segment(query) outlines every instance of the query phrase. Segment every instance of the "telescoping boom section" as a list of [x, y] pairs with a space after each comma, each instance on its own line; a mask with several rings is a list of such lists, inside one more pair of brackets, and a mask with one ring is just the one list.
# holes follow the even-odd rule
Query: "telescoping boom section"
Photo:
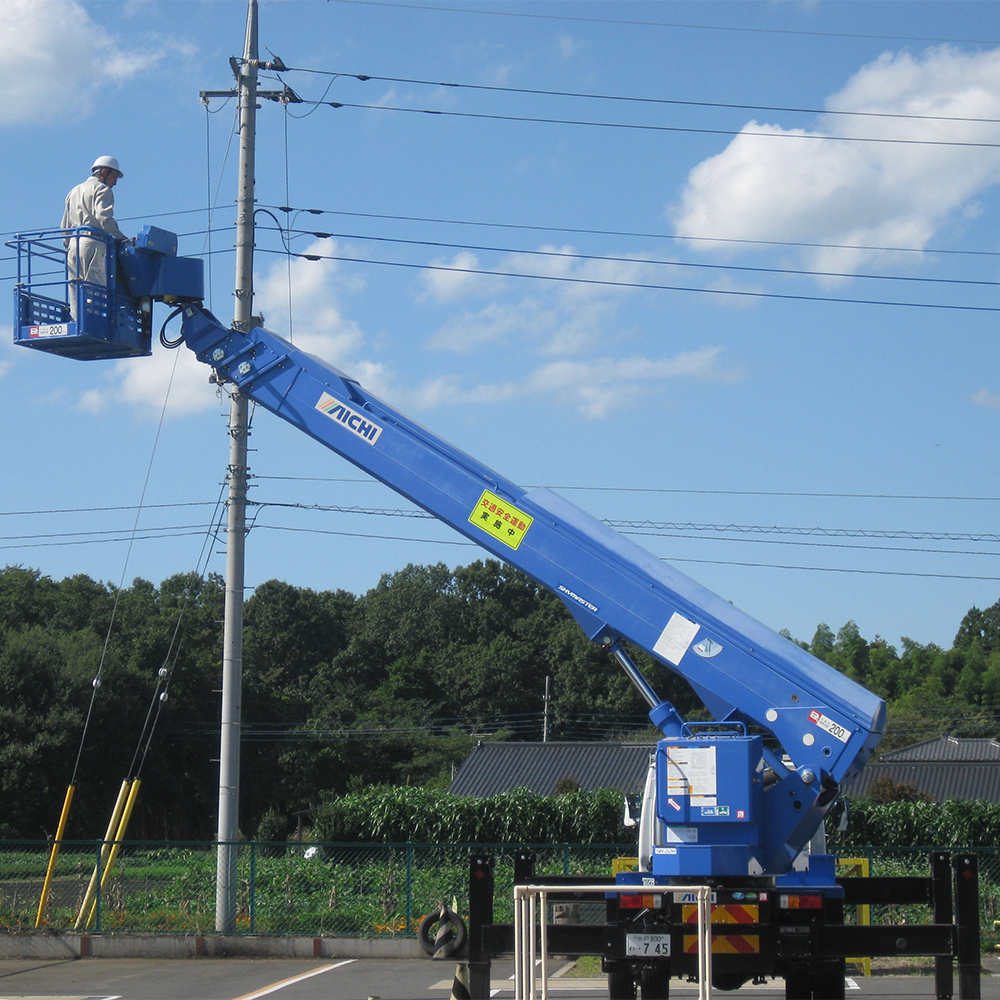
[[[261, 327], [247, 332], [226, 328], [204, 309], [201, 261], [177, 257], [175, 235], [146, 226], [131, 245], [98, 247], [104, 267], [81, 278], [78, 242], [96, 242], [101, 234], [71, 230], [17, 236], [18, 279], [15, 291], [15, 343], [82, 361], [143, 355], [150, 352], [152, 301], [176, 303], [183, 316], [181, 340], [222, 379], [558, 595], [591, 640], [606, 646], [650, 704], [650, 717], [663, 733], [646, 784], [639, 835], [639, 869], [667, 878], [787, 874], [838, 797], [841, 783], [869, 759], [885, 726], [885, 705], [874, 695], [549, 490], [525, 490], [440, 439], [364, 389], [357, 381]], [[631, 644], [688, 680], [715, 720], [712, 724], [685, 722], [670, 703], [660, 699], [629, 656]], [[824, 875], [816, 858], [816, 880], [830, 882], [829, 864]]]
[[[184, 307], [182, 333], [185, 344], [244, 395], [281, 417], [558, 595], [587, 634], [617, 657], [651, 705], [650, 717], [665, 735], [657, 750], [657, 816], [667, 833], [653, 849], [649, 864], [658, 875], [784, 873], [815, 833], [839, 792], [840, 783], [868, 760], [884, 729], [885, 705], [879, 698], [546, 488], [524, 490], [407, 418], [347, 375], [261, 327], [245, 333], [225, 327], [196, 303]], [[686, 679], [717, 721], [711, 727], [687, 725], [670, 704], [659, 699], [631, 661], [624, 643], [632, 643]]]

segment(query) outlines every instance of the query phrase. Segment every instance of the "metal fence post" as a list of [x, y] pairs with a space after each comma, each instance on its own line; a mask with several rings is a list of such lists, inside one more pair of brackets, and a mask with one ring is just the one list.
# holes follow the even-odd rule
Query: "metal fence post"
[[959, 997], [963, 1000], [980, 1000], [980, 940], [981, 936], [978, 887], [978, 866], [976, 853], [957, 853], [953, 856], [956, 930], [956, 951], [959, 985]]
[[[95, 902], [95, 932], [100, 933], [102, 929], [102, 888], [103, 872], [101, 863], [104, 846], [105, 841], [98, 841], [96, 851], [96, 861], [95, 865], [96, 877]], [[84, 930], [86, 930], [86, 924], [84, 924]]]
[[488, 854], [473, 854], [470, 858], [469, 920], [469, 992], [473, 1000], [488, 1000], [491, 994], [491, 958], [483, 944], [483, 928], [494, 923], [494, 857]]
[[405, 847], [405, 915], [406, 923], [405, 928], [407, 933], [412, 932], [413, 885], [413, 845], [411, 841], [407, 841]]
[[249, 929], [250, 933], [256, 933], [256, 875], [257, 853], [257, 841], [250, 841], [250, 851], [249, 897], [248, 901], [249, 915]]
[[[930, 857], [932, 892], [933, 921], [937, 924], [952, 924], [953, 920], [951, 861], [950, 855], [944, 852], [933, 852]], [[950, 998], [953, 994], [953, 962], [951, 954], [934, 957], [936, 998]]]

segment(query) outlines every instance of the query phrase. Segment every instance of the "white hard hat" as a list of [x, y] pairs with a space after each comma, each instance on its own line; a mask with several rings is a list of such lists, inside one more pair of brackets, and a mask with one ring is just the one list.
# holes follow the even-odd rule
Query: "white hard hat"
[[120, 177], [124, 176], [120, 168], [118, 160], [114, 157], [108, 156], [102, 156], [97, 158], [91, 168], [92, 173], [99, 169], [113, 169]]

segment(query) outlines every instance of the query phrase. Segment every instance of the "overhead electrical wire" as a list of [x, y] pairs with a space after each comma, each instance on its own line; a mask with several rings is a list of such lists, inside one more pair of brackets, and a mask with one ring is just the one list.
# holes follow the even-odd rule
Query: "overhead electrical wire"
[[542, 274], [473, 267], [462, 267], [431, 263], [419, 263], [369, 258], [346, 254], [306, 253], [258, 248], [258, 252], [278, 254], [290, 253], [299, 258], [314, 261], [324, 260], [359, 264], [365, 264], [467, 275], [471, 274], [603, 287], [685, 292], [714, 295], [823, 303], [971, 312], [994, 313], [1000, 312], [1000, 307], [963, 303], [916, 302], [799, 294], [742, 289], [699, 287], [640, 281], [621, 281], [573, 276]]
[[335, 0], [335, 2], [368, 6], [504, 17], [592, 23], [630, 26], [745, 33], [897, 41], [939, 42], [958, 44], [999, 45], [1000, 41], [987, 39], [972, 39], [884, 34], [855, 33], [745, 26], [713, 25], [597, 17], [578, 15], [543, 13], [521, 10], [491, 10], [481, 7], [472, 9], [458, 6], [445, 6], [422, 3], [404, 3], [393, 0]]
[[[801, 541], [806, 536], [862, 538], [883, 538], [889, 540], [961, 541], [994, 544], [1000, 541], [1000, 535], [990, 533], [955, 532], [903, 529], [857, 529], [766, 525], [713, 524], [643, 520], [605, 519], [605, 523], [627, 535], [705, 541], [795, 545], [817, 548], [851, 549], [926, 555], [989, 557], [999, 554], [994, 552], [905, 546], [883, 546]], [[337, 513], [430, 519], [431, 515], [419, 510], [261, 501], [254, 501], [257, 511], [247, 529], [319, 534], [432, 544], [472, 545], [462, 538], [446, 539], [420, 538], [376, 533], [264, 524], [259, 521], [260, 512], [267, 507]], [[188, 535], [218, 538], [218, 525], [212, 524], [207, 528], [203, 525], [181, 525], [144, 529], [138, 534], [112, 530], [0, 536], [0, 549], [32, 548], [76, 544], [151, 540]], [[706, 562], [718, 565], [753, 565], [827, 572], [827, 567], [782, 567], [772, 564], [738, 562], [734, 560], [697, 560], [680, 557], [664, 557], [667, 562]], [[903, 571], [884, 571], [885, 575], [920, 576], [993, 580], [999, 578], [962, 574], [926, 574]], [[50, 512], [0, 512], [0, 516], [34, 513], [85, 513], [135, 508], [122, 507], [66, 509]], [[967, 499], [995, 501], [996, 498], [913, 497], [912, 499]], [[837, 568], [828, 571], [867, 573], [877, 571]], [[191, 506], [204, 504], [161, 504], [156, 507]], [[260, 477], [267, 479], [296, 479], [300, 477]], [[752, 534], [782, 536], [750, 538]], [[643, 490], [642, 492], [688, 492]], [[354, 479], [347, 482], [370, 482]]]
[[785, 130], [774, 132], [739, 129], [729, 129], [635, 123], [552, 118], [399, 106], [386, 104], [371, 104], [332, 101], [328, 102], [304, 100], [300, 102], [307, 105], [328, 106], [334, 109], [342, 108], [428, 115], [434, 116], [496, 121], [671, 133], [733, 136], [810, 141], [876, 143], [895, 145], [922, 145], [970, 148], [1000, 148], [1000, 143], [953, 140], [875, 136], [849, 136]]
[[[880, 570], [852, 567], [838, 567], [779, 564], [730, 559], [707, 559], [676, 555], [657, 557], [670, 564], [688, 563], [830, 573], [846, 573], [914, 578], [1000, 581], [1000, 576], [971, 573], [941, 573], [900, 570]], [[254, 531], [268, 531], [432, 545], [444, 545], [477, 548], [474, 543], [459, 536], [452, 538], [433, 538], [351, 530], [342, 530], [257, 523], [253, 527]], [[991, 556], [995, 553], [898, 547], [849, 546], [779, 540], [708, 537], [646, 532], [623, 528], [622, 534], [649, 535], [656, 537], [703, 541], [738, 542], [756, 542], [762, 544], [794, 544], [811, 547], [874, 549], [885, 552], [961, 556]], [[128, 536], [120, 532], [113, 538], [93, 538], [22, 542], [0, 545], [0, 550], [86, 544], [118, 543], [128, 541]], [[144, 541], [180, 537], [175, 531], [166, 530], [161, 534], [141, 536], [134, 541]], [[185, 535], [206, 537], [206, 529], [181, 532]], [[217, 525], [210, 530], [210, 537], [217, 539], [219, 535]]]
[[[521, 248], [434, 240], [420, 240], [355, 233], [331, 232], [312, 230], [290, 230], [282, 226], [266, 207], [261, 206], [255, 211], [270, 215], [275, 222], [275, 228], [260, 226], [258, 230], [278, 232], [285, 249], [281, 251], [263, 247], [257, 248], [266, 253], [282, 252], [290, 256], [303, 257], [310, 260], [329, 259], [367, 263], [441, 269], [440, 265], [431, 264], [368, 260], [357, 256], [326, 257], [291, 250], [290, 239], [304, 237], [341, 239], [476, 252], [488, 252], [527, 257], [555, 258], [577, 261], [619, 262], [623, 264], [796, 277], [823, 278], [840, 278], [864, 280], [908, 282], [915, 285], [976, 286], [992, 288], [1000, 287], [1000, 281], [968, 278], [949, 278], [933, 276], [830, 271], [651, 258], [635, 256], [581, 253], [576, 251]], [[508, 272], [476, 271], [470, 268], [455, 268], [461, 271], [543, 279], [556, 276]], [[233, 253], [232, 247], [213, 250], [209, 247], [198, 256], [210, 259], [213, 255]], [[866, 300], [818, 296], [813, 298], [818, 301], [870, 303]], [[209, 235], [229, 230], [212, 229], [179, 234], [183, 236]], [[973, 307], [925, 304], [929, 307], [946, 308], [977, 308]], [[920, 303], [879, 302], [880, 304], [920, 306]], [[658, 288], [671, 286], [637, 283], [637, 287]], [[720, 292], [716, 289], [686, 288], [687, 291]], [[558, 276], [564, 281], [585, 280], [567, 276]], [[9, 274], [0, 280], [13, 280], [14, 276]], [[934, 255], [934, 249], [919, 252]], [[764, 297], [771, 293], [758, 292]], [[872, 248], [868, 250], [901, 248]]]
[[[745, 541], [748, 534], [805, 537], [877, 539], [913, 541], [949, 541], [1000, 544], [1000, 535], [994, 533], [901, 529], [834, 528], [821, 526], [755, 525], [728, 523], [671, 522], [646, 519], [603, 518], [602, 523], [618, 530], [633, 533], [641, 532], [650, 536], [676, 537], [678, 531], [697, 533], [684, 537], [713, 538], [728, 541]], [[437, 521], [434, 516], [422, 510], [273, 501], [248, 501], [248, 506], [256, 508], [255, 518], [266, 508], [339, 514], [352, 514]], [[64, 539], [105, 540], [104, 536], [116, 536], [117, 541], [130, 532], [116, 528], [86, 531], [43, 533], [0, 536], [0, 542], [34, 542], [39, 540]], [[214, 520], [209, 525], [199, 524], [170, 525], [135, 529], [148, 538], [172, 537], [181, 534], [200, 534], [213, 529]], [[112, 507], [40, 512], [0, 512], [0, 516], [23, 516], [27, 513], [85, 513], [133, 509]], [[903, 551], [894, 547], [884, 547], [884, 551]], [[164, 508], [175, 505], [157, 505]]]
[[[688, 522], [667, 522], [644, 520], [603, 519], [603, 523], [614, 528], [653, 529], [664, 531], [682, 530], [689, 531], [754, 533], [833, 537], [898, 538], [909, 540], [966, 541], [1000, 543], [1000, 534], [946, 532], [927, 530], [826, 528], [818, 526], [806, 527], [770, 525], [715, 524]], [[437, 520], [433, 515], [421, 509], [369, 508], [355, 505], [349, 506], [270, 501], [250, 501], [253, 506], [316, 511], [327, 513], [346, 513]]]
[[[671, 564], [689, 563], [750, 568], [761, 568], [829, 573], [852, 573], [860, 575], [873, 575], [914, 578], [1000, 581], [1000, 576], [960, 573], [954, 574], [841, 567], [825, 567], [752, 562], [737, 560], [715, 560], [682, 556], [657, 556], [661, 561]], [[373, 540], [406, 542], [422, 544], [453, 545], [478, 549], [479, 545], [463, 538], [449, 539], [436, 539], [391, 535], [369, 532], [355, 532], [327, 529], [280, 527], [269, 525], [258, 525], [256, 530], [271, 530], [334, 536], [364, 538]]]
[[[679, 242], [731, 244], [785, 248], [853, 250], [934, 255], [999, 257], [999, 250], [974, 250], [939, 247], [918, 247], [823, 243], [800, 241], [760, 240], [711, 236], [674, 235], [669, 233], [617, 230], [533, 224], [524, 222], [508, 223], [492, 221], [454, 219], [396, 214], [271, 205], [260, 203], [256, 207], [290, 214], [333, 215], [393, 222], [413, 222], [465, 227], [506, 229], [575, 235], [609, 236]], [[122, 222], [209, 212], [206, 208], [148, 213], [142, 216], [123, 217]], [[195, 230], [178, 236], [201, 236], [206, 234], [205, 230]], [[15, 261], [16, 256], [0, 258], [0, 263]], [[211, 229], [212, 234], [232, 231], [228, 229]], [[0, 233], [0, 237], [17, 235], [13, 231], [6, 233]], [[233, 252], [231, 248], [212, 253]]]
[[633, 256], [588, 254], [562, 250], [524, 249], [472, 244], [459, 244], [442, 241], [420, 240], [349, 233], [302, 230], [287, 230], [279, 226], [283, 242], [288, 248], [287, 237], [306, 236], [325, 238], [344, 239], [456, 250], [463, 250], [581, 261], [594, 261], [657, 266], [770, 274], [776, 275], [858, 279], [981, 286], [1000, 287], [1000, 280], [944, 278], [891, 274], [870, 274], [858, 272], [839, 272], [709, 263], [705, 262], [646, 258]]
[[561, 97], [602, 101], [728, 110], [765, 111], [820, 115], [929, 121], [1000, 124], [1000, 119], [958, 116], [916, 114], [896, 112], [856, 111], [698, 101], [579, 92], [556, 91], [534, 88], [523, 88], [394, 77], [313, 69], [304, 67], [287, 67], [282, 72], [298, 72], [356, 80], [360, 82], [374, 81], [490, 92], [552, 97]]
[[394, 222], [399, 221], [486, 228], [509, 229], [578, 235], [592, 235], [692, 242], [731, 243], [789, 248], [861, 250], [941, 255], [1000, 256], [1000, 251], [865, 245], [857, 244], [837, 244], [794, 241], [760, 240], [704, 236], [680, 236], [661, 232], [656, 233], [517, 223], [508, 223], [415, 216], [287, 206], [263, 206], [285, 213], [306, 213], [314, 215], [327, 214], [359, 218], [368, 218]]

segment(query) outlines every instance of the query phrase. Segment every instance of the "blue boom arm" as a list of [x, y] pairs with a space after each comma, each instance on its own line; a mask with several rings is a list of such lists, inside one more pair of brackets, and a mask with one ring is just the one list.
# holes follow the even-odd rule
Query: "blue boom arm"
[[836, 798], [840, 783], [869, 760], [885, 726], [885, 705], [876, 696], [547, 489], [524, 490], [453, 447], [366, 391], [357, 381], [261, 327], [245, 333], [225, 327], [197, 303], [184, 306], [182, 334], [185, 344], [246, 396], [292, 424], [489, 551], [525, 572], [561, 598], [590, 639], [603, 644], [621, 663], [651, 705], [650, 717], [669, 741], [681, 744], [693, 733], [670, 704], [659, 699], [632, 662], [622, 641], [628, 641], [686, 679], [718, 722], [745, 732], [749, 725], [772, 735], [781, 747], [762, 750], [769, 777], [751, 774], [750, 780], [770, 787], [757, 817], [759, 843], [751, 853], [764, 871], [783, 872], [812, 836]]
[[[15, 291], [15, 343], [70, 358], [95, 360], [149, 354], [152, 300], [183, 302], [182, 340], [225, 381], [557, 594], [586, 633], [613, 653], [651, 706], [650, 717], [665, 735], [657, 746], [654, 833], [648, 840], [651, 871], [662, 876], [783, 874], [816, 831], [838, 795], [841, 782], [867, 761], [885, 728], [885, 706], [880, 699], [550, 491], [521, 489], [413, 422], [336, 369], [260, 327], [247, 333], [226, 328], [201, 306], [203, 286], [200, 260], [177, 257], [175, 235], [146, 226], [132, 245], [116, 255], [107, 249], [108, 281], [79, 280], [67, 270], [66, 253], [81, 236], [77, 231], [50, 231], [17, 236], [18, 279]], [[627, 653], [626, 640], [686, 679], [717, 721], [711, 730], [685, 720], [655, 693]]]

